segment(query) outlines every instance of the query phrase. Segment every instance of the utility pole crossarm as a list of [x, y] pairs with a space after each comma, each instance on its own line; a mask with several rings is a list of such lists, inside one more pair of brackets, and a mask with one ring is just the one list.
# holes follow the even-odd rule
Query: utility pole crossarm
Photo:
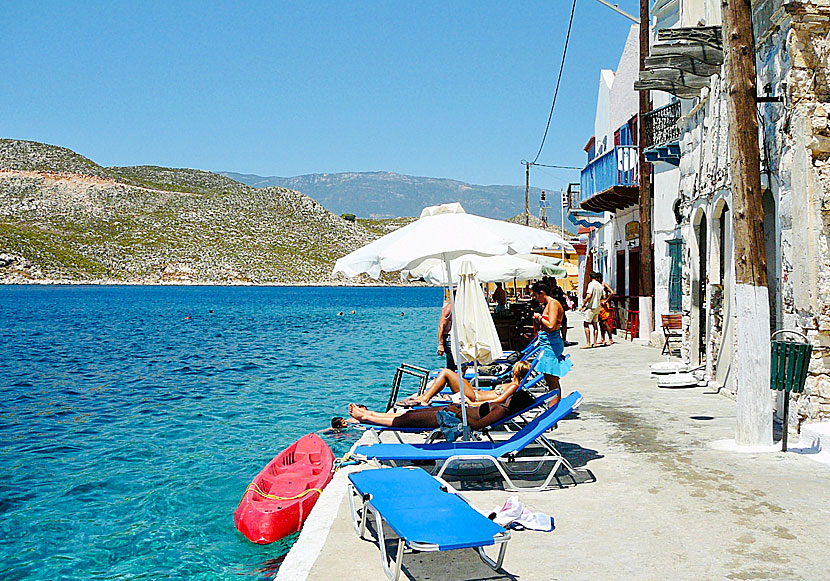
[[619, 8], [617, 4], [612, 4], [606, 0], [597, 0], [598, 2], [611, 9], [623, 16], [638, 24], [640, 23], [640, 19], [626, 12]]

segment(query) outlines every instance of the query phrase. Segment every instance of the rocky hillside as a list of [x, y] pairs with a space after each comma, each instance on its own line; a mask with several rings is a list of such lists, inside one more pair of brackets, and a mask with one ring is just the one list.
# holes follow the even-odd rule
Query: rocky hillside
[[[280, 186], [303, 192], [318, 201], [336, 214], [351, 213], [364, 218], [389, 218], [399, 216], [418, 216], [424, 207], [454, 201], [461, 202], [466, 211], [496, 219], [506, 219], [524, 211], [525, 186], [496, 185], [486, 186], [470, 184], [451, 179], [420, 177], [399, 174], [392, 172], [358, 172], [323, 174], [314, 174], [285, 178], [273, 176], [269, 177], [228, 172], [222, 174], [253, 187]], [[550, 193], [549, 223], [560, 224], [561, 206], [555, 202], [559, 196], [558, 191]], [[530, 202], [531, 212], [538, 213], [541, 190], [537, 188], [530, 188]], [[566, 228], [571, 227], [575, 233], [576, 228], [566, 220]]]
[[128, 167], [104, 167], [66, 148], [18, 140], [0, 140], [0, 282], [21, 282], [42, 280], [147, 283], [331, 283], [330, 273], [335, 259], [374, 239], [384, 225], [344, 221], [307, 196], [282, 187], [252, 188], [221, 175], [203, 171], [142, 166]]

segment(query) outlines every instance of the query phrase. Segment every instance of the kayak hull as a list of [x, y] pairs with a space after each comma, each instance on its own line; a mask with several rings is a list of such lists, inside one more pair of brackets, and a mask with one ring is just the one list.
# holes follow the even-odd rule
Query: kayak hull
[[281, 452], [265, 466], [249, 486], [234, 513], [234, 525], [247, 539], [259, 544], [271, 543], [299, 531], [323, 489], [331, 479], [334, 456], [330, 449], [317, 434], [308, 434]]

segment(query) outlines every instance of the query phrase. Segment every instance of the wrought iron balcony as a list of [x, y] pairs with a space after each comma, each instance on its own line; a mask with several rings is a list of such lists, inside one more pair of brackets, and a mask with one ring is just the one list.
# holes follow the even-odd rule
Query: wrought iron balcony
[[643, 120], [646, 137], [645, 149], [664, 145], [679, 139], [682, 133], [677, 123], [681, 115], [681, 105], [680, 101], [675, 101], [666, 105], [653, 110], [643, 115]]
[[639, 197], [638, 153], [637, 146], [631, 145], [617, 146], [591, 161], [581, 172], [580, 187], [580, 208], [588, 211], [597, 212], [609, 211], [614, 212], [638, 203]]

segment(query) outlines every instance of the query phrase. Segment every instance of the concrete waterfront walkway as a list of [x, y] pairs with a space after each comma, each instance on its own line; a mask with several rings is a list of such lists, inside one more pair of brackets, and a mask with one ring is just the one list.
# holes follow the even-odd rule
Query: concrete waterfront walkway
[[[510, 542], [502, 574], [491, 571], [472, 550], [405, 555], [403, 578], [430, 580], [473, 579], [820, 579], [830, 577], [830, 558], [827, 548], [830, 531], [830, 467], [802, 454], [773, 452], [753, 453], [720, 450], [711, 443], [735, 437], [735, 402], [704, 387], [684, 389], [659, 389], [649, 372], [649, 364], [662, 360], [658, 350], [621, 341], [613, 346], [584, 350], [568, 347], [575, 367], [563, 381], [564, 394], [578, 389], [585, 398], [577, 413], [562, 421], [551, 434], [560, 450], [584, 476], [581, 483], [545, 492], [509, 494], [496, 485], [484, 489], [460, 490], [475, 506], [489, 510], [502, 504], [512, 494], [518, 494], [524, 504], [555, 517], [556, 529], [550, 533], [515, 531]], [[306, 572], [312, 580], [385, 580], [376, 543], [359, 539], [351, 527], [347, 497], [341, 494], [346, 481], [342, 470], [326, 491], [332, 500], [309, 535], [303, 534], [277, 579], [299, 579]], [[582, 335], [579, 320], [570, 338]]]

